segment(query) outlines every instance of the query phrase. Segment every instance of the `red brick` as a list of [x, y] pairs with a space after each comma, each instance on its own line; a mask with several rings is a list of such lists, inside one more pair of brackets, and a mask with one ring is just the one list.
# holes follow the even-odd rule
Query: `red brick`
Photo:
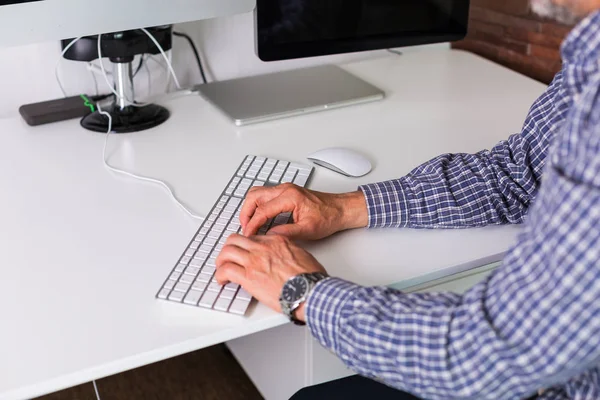
[[469, 32], [482, 32], [499, 36], [504, 35], [505, 31], [505, 27], [496, 24], [492, 24], [480, 21], [473, 20], [469, 22]]
[[525, 16], [529, 15], [530, 9], [528, 1], [518, 0], [471, 0], [471, 5], [479, 7], [489, 9], [501, 12], [507, 14], [518, 16]]
[[551, 48], [555, 48], [558, 49], [562, 43], [563, 39], [561, 37], [553, 36], [549, 36], [542, 33], [531, 32], [515, 27], [507, 27], [505, 30], [506, 35], [510, 38], [517, 41], [540, 45]]
[[546, 22], [541, 24], [541, 34], [562, 38], [566, 37], [572, 29], [572, 27], [555, 23]]
[[471, 13], [470, 18], [478, 21], [482, 21], [507, 27], [516, 27], [533, 32], [540, 32], [541, 28], [541, 24], [537, 21], [520, 17], [516, 17], [486, 9], [477, 7], [471, 7]]
[[495, 35], [483, 32], [476, 31], [469, 34], [467, 38], [472, 40], [485, 42], [494, 45], [505, 48], [512, 51], [523, 54], [529, 54], [529, 44], [526, 42], [519, 42], [512, 40], [504, 35]]
[[538, 45], [531, 45], [529, 54], [533, 57], [554, 61], [560, 61], [561, 57], [560, 52], [556, 49], [554, 49]]

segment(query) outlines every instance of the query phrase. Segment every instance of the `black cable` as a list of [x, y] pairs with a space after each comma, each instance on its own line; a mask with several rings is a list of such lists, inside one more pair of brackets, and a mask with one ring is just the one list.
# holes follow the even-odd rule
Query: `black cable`
[[138, 65], [134, 73], [133, 72], [133, 77], [134, 77], [138, 74], [142, 67], [144, 62], [144, 57], [143, 54], [140, 58]]
[[193, 51], [196, 58], [202, 79], [206, 85], [207, 81], [201, 59], [197, 48], [194, 42], [191, 38], [191, 37], [184, 33], [178, 32], [173, 32], [173, 35], [186, 39], [190, 45]]

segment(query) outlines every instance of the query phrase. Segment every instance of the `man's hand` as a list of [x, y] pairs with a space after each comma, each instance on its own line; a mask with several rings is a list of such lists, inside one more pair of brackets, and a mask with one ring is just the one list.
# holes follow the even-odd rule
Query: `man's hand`
[[[246, 237], [239, 235], [231, 235], [227, 241], [216, 261], [217, 269], [215, 277], [221, 285], [231, 282], [239, 284], [261, 302], [276, 311], [281, 312], [279, 300], [284, 285], [289, 278], [304, 273], [325, 272], [325, 270], [312, 255], [294, 244], [288, 239], [280, 235]], [[295, 314], [298, 319], [304, 320], [303, 307], [300, 313]]]
[[244, 235], [248, 237], [256, 234], [260, 228], [270, 219], [275, 217], [281, 213], [291, 212], [293, 216], [293, 223], [276, 227], [270, 230], [268, 234], [275, 234], [302, 240], [316, 240], [324, 238], [339, 231], [368, 226], [368, 216], [366, 202], [364, 196], [361, 191], [345, 194], [331, 194], [312, 191], [290, 184], [284, 184], [276, 187], [264, 188], [256, 187], [250, 190], [240, 213], [240, 219]]

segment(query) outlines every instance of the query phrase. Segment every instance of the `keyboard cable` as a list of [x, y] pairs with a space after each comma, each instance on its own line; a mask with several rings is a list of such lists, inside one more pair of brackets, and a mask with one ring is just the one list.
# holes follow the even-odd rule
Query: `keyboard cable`
[[172, 189], [169, 184], [161, 180], [136, 174], [111, 166], [108, 162], [106, 153], [108, 141], [112, 131], [112, 116], [107, 112], [103, 110], [99, 104], [98, 107], [98, 112], [108, 118], [108, 127], [104, 144], [102, 157], [104, 166], [109, 170], [115, 173], [124, 175], [141, 181], [153, 183], [163, 187], [169, 194], [174, 202], [181, 207], [181, 209], [187, 213], [191, 217], [198, 220], [203, 220], [205, 218], [196, 214], [179, 200]]

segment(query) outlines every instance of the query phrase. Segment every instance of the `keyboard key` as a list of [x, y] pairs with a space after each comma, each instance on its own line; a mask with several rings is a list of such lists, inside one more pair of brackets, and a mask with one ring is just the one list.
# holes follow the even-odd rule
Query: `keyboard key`
[[191, 285], [191, 283], [179, 282], [175, 287], [173, 290], [179, 292], [187, 292]]
[[197, 276], [196, 281], [197, 282], [201, 282], [207, 284], [211, 281], [212, 277], [212, 274], [203, 274], [201, 271], [201, 274]]
[[182, 263], [178, 264], [177, 265], [174, 270], [176, 272], [183, 272], [186, 268], [187, 265], [185, 264], [180, 264]]
[[209, 237], [207, 237], [203, 243], [204, 245], [208, 245], [209, 246], [214, 247], [214, 246], [217, 242], [217, 240], [213, 238]]
[[164, 288], [169, 290], [169, 291], [173, 289], [176, 283], [176, 281], [170, 279], [166, 281], [166, 282], [163, 286]]
[[189, 263], [189, 262], [191, 258], [187, 256], [183, 256], [182, 258], [181, 256], [180, 263], [186, 264]]
[[221, 233], [216, 231], [217, 230], [212, 230], [212, 231], [208, 233], [207, 238], [218, 239], [220, 237]]
[[195, 279], [195, 274], [194, 276], [185, 274], [180, 278], [180, 283], [188, 284], [192, 284], [193, 283]]
[[232, 301], [231, 299], [220, 297], [216, 302], [214, 305], [214, 309], [220, 311], [224, 311], [224, 312], [228, 311], [230, 305]]
[[196, 251], [197, 250], [191, 249], [187, 249], [185, 253], [186, 258], [187, 257], [191, 257], [189, 258], [193, 257]]
[[229, 222], [229, 220], [224, 218], [220, 218], [214, 223], [217, 225], [226, 226]]
[[238, 290], [239, 286], [240, 285], [230, 282], [224, 286], [224, 290], [231, 291], [235, 293]]
[[182, 292], [174, 291], [172, 292], [171, 292], [168, 298], [168, 300], [177, 302], [181, 302], [184, 296], [184, 293]]
[[206, 289], [207, 285], [208, 285], [207, 282], [196, 281], [192, 286], [192, 289], [202, 292]]
[[240, 289], [237, 294], [236, 298], [240, 298], [249, 300], [253, 298], [252, 297], [245, 289], [241, 288]]
[[225, 226], [223, 225], [216, 225], [213, 227], [213, 231], [220, 233], [224, 231], [222, 230], [225, 230]]
[[224, 212], [235, 213], [237, 209], [237, 205], [227, 205], [224, 210]]
[[208, 245], [204, 245], [204, 243], [198, 250], [198, 252], [207, 253], [207, 254], [211, 252], [212, 251], [212, 247]]
[[235, 314], [244, 315], [247, 309], [250, 302], [250, 300], [236, 298], [231, 305], [228, 311]]
[[225, 219], [231, 220], [235, 212], [235, 210], [231, 212], [225, 211], [223, 211], [221, 215], [222, 218], [227, 218]]
[[201, 269], [197, 267], [189, 266], [184, 272], [184, 274], [194, 276], [196, 276], [200, 270]]
[[216, 268], [213, 264], [213, 266], [210, 266], [208, 265], [204, 267], [203, 270], [206, 274], [214, 274], [215, 270], [216, 272]]
[[195, 241], [190, 244], [189, 248], [193, 250], [197, 250], [200, 245], [200, 242], [199, 241]]
[[170, 290], [168, 289], [163, 289], [159, 292], [158, 297], [158, 298], [163, 299], [167, 299], [168, 295], [169, 297]]
[[192, 305], [197, 305], [198, 302], [202, 295], [202, 292], [194, 290], [190, 290], [188, 294], [185, 297], [184, 303]]
[[298, 186], [303, 187], [305, 186], [308, 180], [308, 176], [306, 175], [297, 175], [293, 182], [294, 184]]
[[264, 186], [264, 182], [260, 181], [256, 181], [253, 183], [253, 187], [260, 187]]
[[242, 200], [238, 198], [233, 197], [229, 200], [228, 205], [232, 205], [237, 207], [242, 201]]
[[270, 173], [268, 172], [262, 172], [258, 175], [257, 179], [261, 181], [267, 181], [269, 177]]
[[231, 222], [227, 227], [227, 231], [231, 232], [231, 234], [236, 233], [240, 230], [241, 226], [242, 225], [237, 222]]
[[237, 188], [234, 194], [234, 195], [238, 197], [245, 197], [247, 190], [248, 189]]
[[221, 291], [223, 287], [213, 280], [214, 281], [211, 281], [207, 289], [208, 291], [219, 292]]
[[213, 305], [218, 296], [218, 293], [213, 291], [205, 291], [199, 303], [200, 306], [207, 308], [212, 308]]
[[[197, 258], [195, 258], [190, 262], [189, 266], [192, 267], [197, 268], [201, 268], [204, 264], [205, 260]], [[205, 253], [201, 253], [201, 254], [205, 254], [206, 255]]]
[[221, 298], [232, 299], [235, 297], [236, 293], [237, 292], [227, 290], [223, 290], [220, 295], [219, 297]]
[[181, 274], [178, 272], [173, 272], [170, 276], [170, 278], [169, 279], [177, 281], [179, 278]]
[[290, 163], [286, 161], [280, 160], [279, 160], [277, 164], [276, 169], [282, 170], [283, 171], [287, 168]]

